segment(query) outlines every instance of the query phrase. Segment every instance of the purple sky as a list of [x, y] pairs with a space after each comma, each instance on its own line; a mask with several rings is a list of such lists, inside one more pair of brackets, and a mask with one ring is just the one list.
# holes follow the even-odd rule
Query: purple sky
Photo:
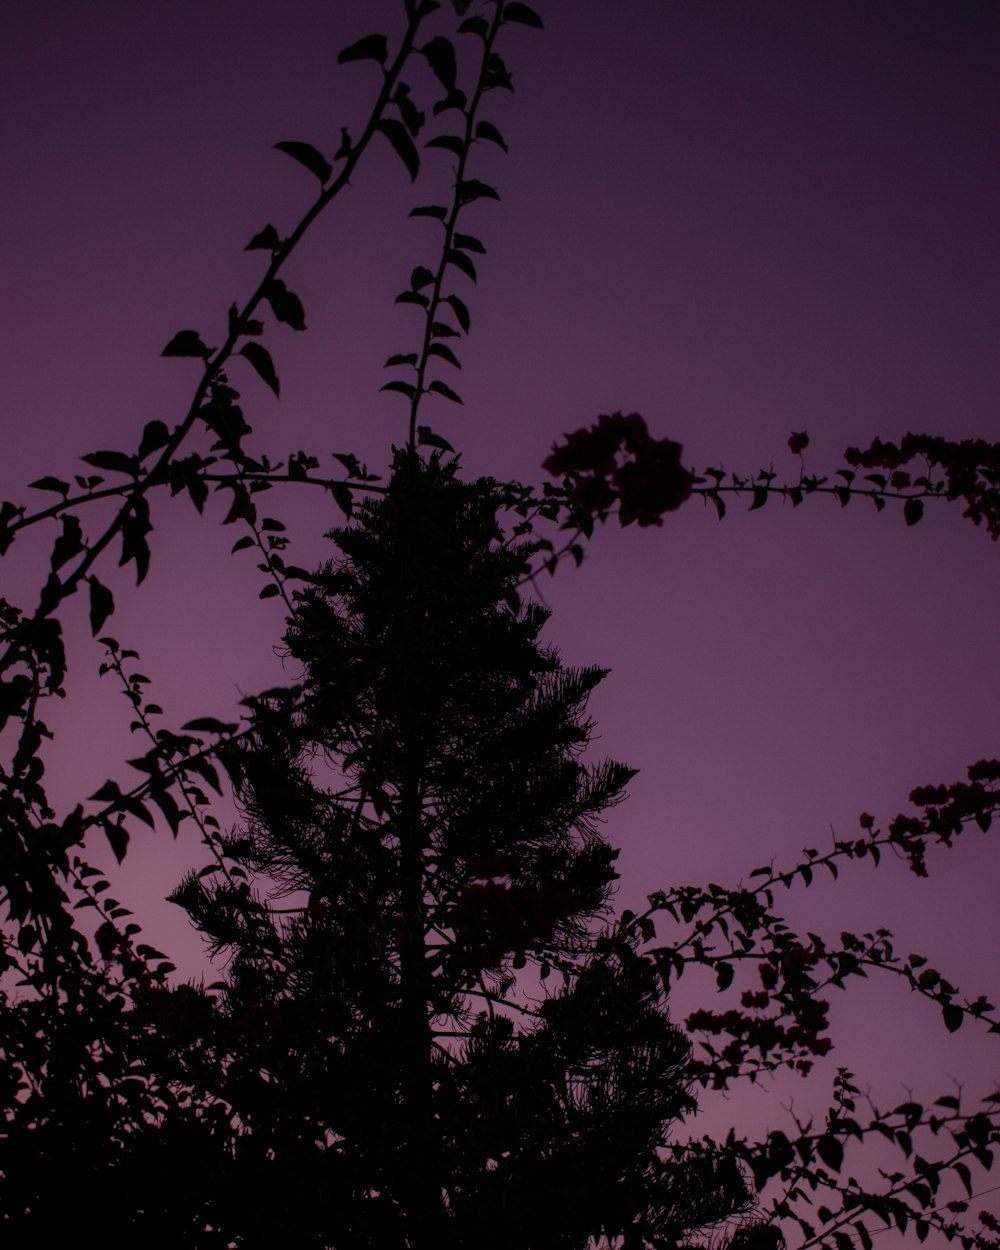
[[[424, 415], [462, 451], [468, 471], [541, 480], [540, 462], [560, 435], [614, 409], [642, 412], [654, 434], [684, 443], [686, 464], [796, 475], [787, 435], [807, 429], [809, 470], [833, 471], [845, 447], [915, 431], [996, 439], [998, 246], [998, 7], [989, 3], [579, 2], [538, 4], [548, 30], [510, 29], [502, 47], [518, 93], [493, 96], [483, 113], [504, 131], [512, 156], [484, 151], [472, 173], [498, 185], [503, 202], [473, 205], [463, 223], [490, 248], [466, 297], [474, 323], [455, 384], [465, 407], [439, 402]], [[602, 751], [642, 769], [607, 832], [622, 849], [622, 906], [670, 883], [737, 880], [756, 866], [855, 832], [862, 809], [888, 820], [915, 784], [962, 779], [967, 763], [998, 753], [1000, 550], [950, 506], [932, 507], [918, 529], [906, 529], [899, 511], [820, 500], [748, 514], [738, 504], [722, 525], [694, 500], [657, 530], [602, 530], [580, 569], [540, 585], [555, 613], [549, 635], [569, 661], [613, 667], [593, 702]], [[4, 418], [0, 496], [27, 501], [26, 481], [80, 471], [74, 457], [99, 448], [133, 448], [144, 421], [180, 419], [197, 376], [196, 363], [159, 359], [160, 348], [183, 326], [219, 343], [227, 306], [253, 289], [262, 261], [241, 247], [266, 221], [288, 230], [314, 194], [314, 180], [270, 145], [300, 139], [333, 153], [342, 123], [356, 128], [376, 84], [373, 65], [336, 66], [336, 50], [371, 30], [399, 31], [397, 3], [70, 3], [11, 6], [0, 20]], [[448, 193], [452, 156], [430, 151], [415, 190], [385, 144], [291, 260], [284, 277], [305, 303], [308, 334], [270, 325], [266, 337], [283, 384], [280, 403], [239, 363], [231, 373], [265, 449], [357, 452], [378, 470], [405, 433], [403, 400], [378, 392], [387, 355], [417, 349], [418, 317], [392, 302], [414, 265], [435, 260], [434, 223], [407, 220], [407, 207]], [[169, 723], [233, 712], [239, 697], [282, 678], [273, 653], [282, 615], [258, 599], [252, 558], [226, 556], [237, 532], [218, 528], [219, 506], [200, 522], [186, 500], [158, 501], [151, 578], [139, 591], [105, 568], [120, 603], [110, 631], [139, 652]], [[931, 854], [929, 882], [893, 865], [788, 899], [792, 921], [834, 934], [886, 925], [972, 994], [996, 995], [999, 861], [994, 840], [970, 834], [955, 850]], [[891, 1104], [907, 1085], [945, 1093], [948, 1075], [968, 1078], [970, 1094], [993, 1088], [998, 1063], [981, 1038], [947, 1036], [936, 1012], [886, 983], [835, 1009], [836, 1062], [862, 1069]], [[92, 677], [100, 657], [77, 604], [69, 615], [76, 667], [49, 767], [61, 803], [92, 792], [133, 746], [124, 702]], [[193, 970], [198, 946], [162, 898], [200, 850], [162, 834], [136, 837], [121, 894]], [[288, 522], [299, 564], [325, 555], [319, 533], [338, 519], [327, 500], [275, 496], [272, 511]], [[35, 569], [54, 533], [19, 539], [4, 572], [5, 593], [34, 605]]]

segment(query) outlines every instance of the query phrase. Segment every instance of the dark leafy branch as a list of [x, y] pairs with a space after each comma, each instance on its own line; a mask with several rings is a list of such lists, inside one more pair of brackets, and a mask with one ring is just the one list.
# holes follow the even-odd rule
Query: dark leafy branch
[[[814, 1245], [870, 1250], [872, 1234], [882, 1230], [871, 1227], [865, 1215], [905, 1234], [911, 1226], [920, 1242], [934, 1229], [951, 1241], [957, 1239], [965, 1250], [990, 1246], [990, 1239], [967, 1231], [954, 1218], [968, 1209], [968, 1201], [940, 1202], [941, 1181], [955, 1178], [973, 1198], [971, 1162], [989, 1170], [993, 1160], [992, 1149], [1000, 1140], [1000, 1095], [989, 1095], [971, 1115], [961, 1109], [961, 1095], [944, 1095], [928, 1107], [911, 1101], [883, 1113], [873, 1106], [867, 1119], [855, 1117], [860, 1092], [849, 1072], [840, 1068], [834, 1083], [833, 1100], [822, 1129], [814, 1132], [812, 1122], [796, 1122], [797, 1135], [792, 1139], [782, 1132], [773, 1132], [760, 1144], [736, 1146], [739, 1153], [752, 1170], [759, 1189], [777, 1181], [780, 1192], [769, 1203], [773, 1217], [796, 1222], [802, 1234], [801, 1250]], [[906, 1160], [906, 1170], [888, 1173], [880, 1169], [881, 1188], [863, 1188], [855, 1178], [843, 1179], [846, 1149], [852, 1142], [863, 1143], [875, 1136], [896, 1146]], [[943, 1158], [924, 1158], [913, 1146], [924, 1135], [929, 1143], [944, 1135], [951, 1139], [952, 1151]], [[825, 1193], [833, 1207], [815, 1198]]]
[[[880, 512], [889, 500], [902, 502], [906, 525], [916, 525], [922, 517], [925, 499], [942, 499], [966, 503], [965, 517], [985, 527], [995, 541], [1000, 535], [1000, 445], [978, 440], [952, 441], [930, 436], [906, 435], [899, 448], [876, 439], [865, 453], [850, 447], [843, 453], [849, 467], [837, 470], [833, 478], [806, 473], [803, 453], [810, 442], [806, 433], [792, 433], [788, 448], [801, 459], [798, 481], [778, 483], [773, 468], [745, 476], [710, 467], [699, 475], [682, 468], [680, 446], [669, 439], [653, 440], [640, 414], [614, 413], [572, 433], [542, 464], [547, 473], [564, 478], [565, 499], [571, 511], [563, 526], [589, 537], [594, 519], [606, 521], [616, 508], [620, 525], [662, 525], [664, 516], [697, 494], [714, 505], [721, 520], [726, 512], [725, 495], [751, 497], [750, 511], [762, 508], [775, 496], [797, 507], [810, 495], [832, 495], [844, 508], [855, 498], [869, 499]], [[856, 468], [888, 468], [891, 473], [867, 473], [858, 484]], [[924, 473], [902, 468], [917, 459], [924, 461]]]
[[[886, 929], [860, 937], [844, 931], [836, 944], [816, 934], [796, 935], [775, 912], [775, 887], [810, 886], [820, 868], [837, 877], [840, 863], [866, 859], [877, 867], [886, 848], [905, 859], [913, 872], [926, 876], [926, 848], [932, 842], [949, 846], [971, 824], [986, 832], [1000, 807], [1000, 762], [980, 761], [968, 768], [969, 781], [914, 789], [910, 801], [924, 809], [922, 816], [897, 815], [884, 834], [866, 812], [861, 815], [862, 838], [835, 841], [830, 852], [805, 849], [803, 861], [788, 870], [762, 866], [750, 875], [758, 880], [753, 887], [731, 890], [712, 883], [706, 888], [683, 886], [650, 895], [649, 906], [642, 914], [623, 913], [620, 923], [625, 933], [637, 935], [649, 946], [647, 954], [667, 986], [680, 977], [689, 966], [700, 965], [713, 970], [720, 992], [730, 988], [740, 965], [755, 965], [760, 984], [743, 992], [739, 1008], [698, 1012], [688, 1018], [688, 1027], [709, 1037], [725, 1035], [731, 1040], [722, 1048], [705, 1041], [707, 1060], [693, 1068], [701, 1081], [721, 1089], [751, 1071], [770, 1071], [786, 1065], [806, 1074], [815, 1056], [827, 1053], [826, 1005], [819, 995], [829, 987], [844, 989], [850, 977], [865, 976], [869, 970], [887, 971], [906, 980], [910, 989], [938, 1004], [948, 1031], [956, 1031], [967, 1018], [987, 1024], [991, 1033], [1000, 1031], [996, 1009], [985, 996], [962, 1000], [956, 987], [919, 955], [897, 956]], [[668, 945], [655, 945], [658, 914], [690, 928]]]
[[[70, 560], [70, 547], [79, 544], [73, 555], [81, 556], [75, 568], [61, 577], [51, 576], [33, 621], [46, 617], [88, 577], [98, 557], [120, 533], [124, 541], [123, 561], [135, 559], [140, 582], [148, 567], [148, 553], [141, 527], [148, 526], [148, 508], [143, 497], [155, 485], [186, 486], [200, 512], [204, 497], [200, 489], [202, 461], [184, 464], [175, 458], [191, 430], [202, 424], [217, 436], [226, 455], [239, 465], [246, 461], [238, 445], [248, 430], [223, 371], [243, 337], [261, 334], [263, 325], [254, 315], [263, 302], [269, 305], [275, 318], [297, 329], [305, 329], [301, 304], [277, 275], [313, 222], [347, 185], [372, 137], [379, 132], [388, 104], [407, 99], [400, 89], [402, 71], [413, 52], [418, 28], [436, 5], [425, 1], [410, 8], [408, 24], [393, 64], [383, 70], [383, 83], [358, 143], [344, 142], [336, 158], [343, 162], [338, 173], [307, 144], [289, 143], [277, 145], [322, 178], [323, 188], [292, 232], [282, 240], [270, 226], [258, 234], [248, 246], [270, 250], [271, 258], [262, 280], [241, 309], [231, 309], [227, 336], [219, 349], [208, 349], [194, 330], [179, 331], [164, 350], [164, 355], [200, 358], [204, 369], [186, 416], [172, 433], [161, 421], [146, 426], [138, 453], [98, 452], [82, 458], [96, 468], [128, 474], [131, 480], [123, 488], [127, 501], [101, 535], [85, 545], [78, 525], [65, 527], [58, 550], [58, 567]], [[22, 508], [6, 502], [0, 506], [1, 549], [5, 551], [17, 529], [27, 522]], [[278, 383], [266, 349], [252, 341], [248, 360], [275, 391]], [[22, 658], [16, 636], [0, 656], [0, 673]], [[45, 477], [33, 485], [62, 494], [65, 507], [70, 486], [56, 478]], [[102, 479], [92, 477], [77, 480], [90, 499]], [[145, 472], [141, 462], [151, 453], [157, 458]]]
[[[332, 166], [305, 144], [283, 144], [281, 149], [320, 177], [322, 189], [290, 235], [282, 240], [271, 226], [258, 233], [248, 246], [271, 251], [269, 263], [259, 285], [242, 307], [230, 309], [227, 336], [219, 349], [208, 349], [195, 331], [179, 331], [163, 351], [166, 356], [189, 356], [202, 360], [202, 373], [186, 415], [173, 432], [161, 421], [146, 424], [137, 454], [100, 450], [83, 458], [93, 469], [123, 474], [128, 480], [116, 488], [104, 489], [102, 473], [76, 478], [87, 499], [116, 495], [124, 501], [101, 535], [88, 541], [75, 514], [69, 511], [70, 485], [50, 475], [33, 485], [61, 495], [62, 529], [53, 549], [52, 569], [31, 617], [5, 604], [0, 639], [0, 674], [14, 672], [0, 683], [0, 726], [14, 716], [23, 722], [13, 775], [3, 778], [11, 793], [24, 793], [10, 844], [21, 848], [10, 863], [16, 882], [0, 869], [0, 884], [15, 900], [15, 914], [38, 906], [46, 913], [58, 912], [62, 892], [50, 875], [65, 867], [65, 851], [83, 828], [68, 821], [49, 850], [43, 838], [24, 839], [27, 828], [53, 818], [38, 785], [42, 772], [36, 749], [49, 730], [34, 714], [38, 696], [61, 695], [65, 661], [60, 622], [54, 617], [60, 605], [86, 582], [89, 590], [91, 627], [96, 636], [114, 610], [114, 596], [92, 571], [101, 555], [118, 536], [122, 545], [121, 564], [134, 563], [138, 582], [145, 578], [149, 565], [148, 533], [152, 527], [147, 496], [153, 487], [168, 486], [172, 495], [185, 491], [201, 513], [209, 490], [203, 471], [213, 462], [195, 452], [179, 458], [180, 449], [194, 429], [205, 427], [217, 440], [214, 447], [239, 470], [262, 468], [242, 452], [241, 439], [250, 432], [224, 371], [242, 338], [252, 339], [247, 359], [275, 392], [279, 387], [267, 349], [252, 341], [264, 328], [254, 314], [266, 303], [276, 319], [303, 330], [302, 305], [277, 274], [320, 213], [344, 190], [373, 136], [379, 132], [390, 104], [407, 109], [408, 91], [401, 79], [422, 23], [437, 5], [426, 0], [408, 7], [406, 28], [392, 65], [383, 67], [383, 81], [360, 139], [353, 145], [346, 136], [335, 159], [343, 162], [335, 178]], [[0, 553], [8, 549], [16, 530], [28, 522], [23, 508], [5, 501], [0, 507]], [[175, 820], [168, 789], [161, 790], [166, 818]], [[20, 761], [31, 759], [33, 772], [29, 778], [19, 776]], [[349, 484], [332, 489], [342, 504]], [[274, 554], [265, 553], [269, 573], [274, 567]]]
[[[462, 397], [440, 378], [427, 382], [427, 371], [433, 362], [441, 361], [457, 370], [462, 365], [449, 341], [469, 332], [471, 321], [466, 304], [456, 292], [443, 293], [449, 270], [458, 270], [475, 283], [478, 274], [472, 256], [486, 251], [478, 237], [457, 232], [458, 217], [463, 207], [482, 198], [500, 199], [494, 187], [466, 176], [467, 165], [476, 140], [488, 140], [506, 150], [501, 134], [492, 123], [478, 120], [478, 108], [486, 92], [500, 88], [512, 90], [510, 76], [494, 48], [499, 29], [521, 6], [498, 3], [489, 22], [478, 16], [466, 19], [458, 30], [481, 41], [480, 62], [471, 99], [456, 87], [456, 54], [450, 42], [440, 36], [421, 49], [446, 93], [434, 106], [435, 115], [457, 110], [462, 118], [459, 134], [436, 135], [425, 146], [443, 149], [457, 157], [451, 206], [423, 205], [411, 211], [411, 215], [439, 220], [444, 230], [440, 254], [435, 271], [420, 265], [413, 270], [409, 288], [397, 295], [397, 302], [414, 304], [424, 310], [424, 334], [419, 352], [393, 355], [386, 362], [387, 367], [407, 367], [415, 372], [413, 383], [395, 379], [381, 389], [400, 392], [409, 402], [408, 446], [412, 449], [420, 444], [450, 451], [450, 446], [428, 427], [417, 425], [423, 395], [434, 393], [460, 405]], [[440, 320], [445, 310], [457, 324]]]

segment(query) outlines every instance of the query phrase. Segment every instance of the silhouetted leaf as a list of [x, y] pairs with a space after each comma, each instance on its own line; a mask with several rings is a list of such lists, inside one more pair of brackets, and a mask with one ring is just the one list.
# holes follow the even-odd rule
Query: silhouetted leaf
[[463, 401], [459, 395], [445, 384], [438, 380], [431, 382], [427, 388], [428, 391], [439, 394], [453, 402], [462, 405]]
[[275, 250], [281, 246], [281, 240], [276, 230], [272, 225], [268, 224], [261, 231], [256, 234], [246, 246], [244, 250]]
[[331, 453], [334, 459], [341, 463], [351, 477], [355, 477], [370, 480], [374, 480], [367, 476], [366, 466], [362, 465], [354, 453]]
[[137, 458], [121, 452], [106, 450], [87, 454], [79, 458], [86, 463], [103, 470], [124, 473], [134, 477], [137, 471], [138, 465]]
[[377, 129], [385, 135], [406, 166], [412, 181], [416, 178], [419, 171], [419, 155], [409, 132], [402, 122], [392, 119], [382, 119], [378, 124]]
[[720, 962], [716, 967], [716, 973], [717, 987], [721, 992], [729, 987], [734, 979], [735, 971], [734, 966], [728, 962]]
[[19, 716], [31, 697], [33, 692], [33, 683], [31, 678], [23, 674], [19, 674], [9, 681], [0, 681], [0, 729], [4, 726], [11, 716]]
[[433, 447], [450, 452], [454, 451], [454, 447], [442, 437], [434, 433], [430, 426], [418, 426], [417, 431], [417, 439], [418, 445], [424, 445]]
[[499, 54], [491, 53], [483, 80], [486, 89], [500, 89], [513, 91], [513, 85], [510, 73]]
[[944, 1023], [949, 1032], [955, 1032], [959, 1030], [964, 1022], [964, 1013], [960, 1007], [951, 1003], [945, 1003], [942, 1008], [942, 1012]]
[[244, 520], [253, 525], [256, 521], [256, 508], [246, 487], [240, 483], [231, 484], [233, 498], [229, 510], [222, 523], [226, 525], [232, 524], [239, 520]]
[[299, 331], [305, 330], [304, 311], [302, 304], [297, 295], [289, 291], [282, 280], [274, 278], [269, 281], [264, 289], [264, 296], [268, 301], [276, 318]]
[[432, 107], [432, 112], [434, 117], [438, 117], [443, 113], [451, 109], [456, 109], [464, 111], [467, 101], [465, 93], [456, 89], [448, 94], [445, 98], [434, 103]]
[[400, 393], [410, 399], [414, 398], [415, 390], [414, 385], [397, 379], [384, 384], [380, 389], [382, 391], [392, 391]]
[[42, 589], [40, 597], [40, 606], [43, 612], [47, 613], [53, 610], [61, 600], [63, 592], [62, 584], [55, 573], [51, 573]]
[[203, 459], [195, 454], [172, 464], [169, 469], [171, 493], [175, 495], [183, 490], [187, 490], [197, 511], [201, 514], [208, 494], [208, 486], [200, 472], [204, 465]]
[[816, 1143], [816, 1151], [822, 1161], [835, 1170], [839, 1170], [842, 1164], [844, 1151], [842, 1143], [834, 1136], [827, 1134], [818, 1139]]
[[432, 342], [428, 349], [428, 356], [434, 356], [439, 357], [445, 360], [456, 368], [461, 369], [461, 365], [459, 361], [452, 350], [445, 345], [439, 342]]
[[170, 431], [165, 423], [155, 419], [145, 425], [138, 452], [138, 457], [140, 461], [153, 452], [167, 445], [170, 440]]
[[228, 319], [230, 336], [235, 337], [246, 335], [260, 336], [264, 328], [262, 321], [255, 318], [241, 318], [238, 306], [234, 303], [230, 305]]
[[342, 483], [328, 483], [327, 489], [347, 519], [351, 519], [353, 512], [353, 496], [350, 488]]
[[755, 486], [753, 489], [753, 501], [750, 507], [750, 511], [756, 510], [766, 505], [768, 501], [769, 493], [765, 486]]
[[526, 4], [514, 0], [504, 8], [503, 15], [505, 21], [517, 22], [540, 29], [544, 29], [542, 20], [536, 12]]
[[425, 205], [411, 209], [409, 213], [409, 217], [431, 217], [444, 221], [447, 217], [447, 210], [444, 206], [436, 205]]
[[870, 1233], [863, 1221], [858, 1220], [851, 1226], [857, 1234], [861, 1242], [862, 1250], [873, 1250], [873, 1241]]
[[387, 359], [384, 367], [392, 367], [402, 365], [415, 366], [419, 357], [415, 352], [406, 354], [396, 354]]
[[263, 600], [276, 597], [280, 594], [279, 587], [272, 582], [263, 587], [259, 594], [259, 599]]
[[237, 725], [231, 722], [224, 722], [212, 717], [203, 717], [185, 723], [182, 727], [185, 731], [206, 732], [212, 732], [222, 734], [235, 732]]
[[460, 201], [463, 205], [481, 198], [501, 199], [495, 188], [478, 180], [470, 179], [459, 182], [459, 195]]
[[430, 284], [434, 281], [434, 275], [431, 270], [423, 266], [416, 266], [412, 272], [411, 277], [411, 288], [416, 291]]
[[129, 835], [125, 828], [110, 821], [105, 821], [102, 826], [117, 863], [121, 864], [125, 857], [129, 840]]
[[457, 71], [455, 50], [450, 40], [442, 36], [434, 36], [421, 50], [433, 72], [448, 92], [454, 91]]
[[488, 35], [489, 27], [486, 19], [481, 16], [477, 15], [463, 21], [458, 28], [460, 33], [472, 33], [484, 38]]
[[273, 145], [276, 149], [283, 152], [291, 157], [310, 171], [324, 184], [328, 181], [332, 174], [332, 166], [322, 154], [314, 147], [307, 143], [299, 141], [282, 141]]
[[62, 520], [62, 532], [54, 544], [51, 559], [51, 568], [56, 570], [84, 549], [81, 525], [79, 519], [72, 515], [63, 515]]
[[235, 554], [239, 551], [255, 546], [255, 538], [251, 535], [245, 535], [236, 541], [231, 548], [231, 554]]
[[450, 249], [447, 254], [447, 263], [458, 268], [468, 276], [474, 283], [477, 279], [477, 273], [474, 263], [465, 252], [454, 249]]
[[508, 147], [502, 136], [501, 132], [490, 122], [484, 120], [477, 123], [475, 134], [476, 138], [490, 141], [501, 147], [504, 152], [508, 152]]
[[486, 249], [482, 242], [477, 237], [466, 234], [456, 233], [453, 238], [454, 246], [458, 248], [478, 254], [485, 254]]
[[459, 136], [451, 135], [439, 135], [429, 140], [424, 144], [425, 148], [442, 148], [450, 151], [456, 154], [460, 155], [465, 147], [463, 141]]
[[386, 36], [376, 33], [365, 37], [340, 51], [337, 56], [337, 63], [342, 64], [367, 59], [372, 59], [384, 65], [388, 55], [388, 49]]
[[411, 303], [416, 304], [424, 308], [428, 306], [429, 302], [427, 296], [411, 290], [406, 290], [397, 295], [394, 302], [399, 303]]
[[974, 1196], [971, 1173], [969, 1169], [964, 1163], [957, 1162], [953, 1165], [953, 1169], [959, 1177], [967, 1193], [970, 1198]]
[[918, 498], [907, 498], [904, 504], [904, 518], [907, 526], [912, 526], [917, 524], [922, 518], [924, 511], [924, 504], [922, 499]]
[[95, 637], [114, 610], [114, 601], [111, 591], [101, 584], [95, 576], [91, 575], [87, 578], [89, 585], [89, 616], [92, 633]]
[[131, 500], [126, 510], [122, 515], [121, 531], [122, 541], [122, 549], [119, 565], [123, 566], [131, 561], [135, 561], [137, 584], [141, 584], [148, 572], [150, 553], [146, 536], [151, 532], [152, 526], [149, 516], [149, 506], [144, 496], [137, 496]]
[[145, 944], [141, 944], [136, 947], [136, 952], [143, 958], [147, 960], [161, 960], [167, 958], [164, 954], [152, 946]]
[[248, 360], [257, 373], [277, 397], [280, 392], [280, 383], [275, 371], [271, 355], [268, 350], [258, 343], [252, 341], [244, 344], [240, 350], [240, 354]]
[[116, 782], [109, 780], [102, 785], [99, 789], [90, 796], [90, 800], [108, 804], [115, 804], [121, 799], [121, 790]]
[[[172, 834], [176, 837], [179, 830], [182, 817], [176, 802], [170, 792], [160, 785], [150, 790], [150, 799], [159, 807], [171, 830]], [[138, 952], [142, 953], [142, 947], [137, 947]]]
[[240, 440], [253, 431], [244, 419], [240, 408], [234, 404], [213, 401], [204, 405], [199, 411], [207, 426], [218, 437], [218, 442], [212, 445], [212, 451], [222, 449], [231, 455], [240, 455]]
[[425, 114], [414, 105], [409, 95], [409, 86], [405, 83], [399, 82], [393, 100], [400, 112], [402, 120], [409, 135], [414, 137], [420, 133], [425, 121]]
[[23, 516], [23, 508], [18, 508], [7, 500], [0, 502], [0, 555], [5, 554], [10, 547], [15, 537], [11, 523]]
[[193, 357], [206, 358], [211, 355], [211, 350], [203, 342], [197, 332], [190, 330], [182, 330], [175, 335], [161, 352], [162, 357]]
[[[53, 476], [46, 476], [30, 483], [29, 488], [55, 492], [59, 494], [65, 499], [68, 495], [70, 488], [69, 484]], [[12, 510], [10, 516], [3, 518], [8, 521], [18, 511], [9, 505]]]
[[464, 332], [468, 333], [471, 324], [469, 314], [465, 304], [457, 295], [449, 295], [441, 302], [446, 302], [450, 304], [454, 312], [458, 322]]

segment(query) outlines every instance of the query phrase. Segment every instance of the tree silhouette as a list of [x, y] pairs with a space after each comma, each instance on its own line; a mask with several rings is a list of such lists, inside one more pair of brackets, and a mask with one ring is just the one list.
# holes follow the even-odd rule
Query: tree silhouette
[[[678, 442], [651, 434], [640, 415], [605, 414], [549, 452], [544, 485], [463, 479], [458, 456], [425, 420], [427, 402], [462, 402], [447, 381], [471, 317], [452, 280], [474, 277], [483, 242], [457, 228], [460, 215], [496, 190], [468, 173], [475, 143], [507, 146], [480, 106], [512, 82], [497, 48], [505, 24], [542, 25], [532, 7], [510, 0], [478, 8], [460, 1], [428, 38], [433, 0], [406, 0], [398, 43], [373, 33], [340, 52], [339, 63], [376, 62], [379, 80], [367, 122], [330, 157], [298, 140], [275, 145], [318, 179], [320, 189], [291, 231], [265, 226], [247, 244], [267, 257], [258, 287], [228, 314], [219, 349], [183, 328], [162, 354], [196, 360], [202, 373], [179, 424], [147, 423], [132, 450], [90, 452], [84, 474], [35, 480], [46, 506], [0, 503], [0, 555], [30, 526], [59, 524], [34, 610], [0, 601], [0, 726], [8, 752], [0, 811], [4, 995], [0, 1023], [0, 1229], [10, 1246], [87, 1237], [108, 1246], [423, 1248], [679, 1247], [728, 1244], [734, 1250], [770, 1250], [795, 1226], [799, 1247], [870, 1248], [873, 1220], [924, 1239], [932, 1229], [970, 1250], [996, 1250], [997, 1222], [960, 1223], [969, 1203], [941, 1192], [953, 1180], [974, 1196], [972, 1165], [989, 1168], [999, 1138], [996, 1094], [970, 1111], [956, 1094], [863, 1114], [853, 1076], [839, 1069], [826, 1117], [760, 1138], [692, 1139], [695, 1094], [786, 1069], [804, 1075], [829, 1051], [826, 992], [874, 971], [891, 973], [937, 1008], [951, 1032], [972, 1021], [1000, 1033], [995, 1007], [965, 995], [918, 955], [897, 953], [887, 933], [796, 933], [776, 911], [779, 890], [810, 886], [816, 873], [896, 857], [924, 876], [928, 846], [989, 825], [999, 809], [1000, 762], [979, 760], [962, 781], [914, 789], [912, 813], [881, 827], [865, 813], [858, 832], [787, 867], [761, 866], [736, 886], [677, 886], [651, 894], [642, 913], [611, 911], [615, 854], [599, 829], [632, 775], [623, 764], [591, 762], [587, 699], [606, 671], [566, 668], [544, 640], [545, 613], [529, 594], [539, 574], [576, 561], [601, 521], [653, 526], [697, 496], [724, 516], [731, 501], [869, 500], [917, 525], [927, 501], [963, 501], [968, 518], [998, 536], [1000, 453], [995, 445], [919, 436], [848, 451], [834, 478], [806, 473], [804, 430], [788, 441], [801, 472], [783, 483], [770, 468], [749, 476], [686, 468]], [[145, 752], [128, 762], [141, 779], [129, 788], [114, 780], [61, 816], [45, 790], [46, 701], [65, 695], [64, 606], [85, 592], [93, 635], [102, 633], [116, 606], [99, 573], [109, 548], [145, 579], [155, 504], [188, 499], [198, 511], [223, 491], [238, 551], [256, 552], [267, 598], [282, 598], [293, 684], [248, 699], [242, 724], [205, 717], [169, 730], [130, 649], [103, 635], [103, 671], [119, 681]], [[303, 331], [305, 310], [280, 273], [318, 215], [344, 190], [374, 141], [386, 140], [414, 179], [428, 115], [440, 129], [429, 142], [454, 158], [451, 193], [411, 211], [441, 225], [440, 247], [396, 298], [420, 318], [420, 350], [390, 356], [388, 389], [404, 398], [406, 438], [383, 481], [346, 452], [328, 473], [305, 451], [281, 459], [258, 446], [227, 370], [247, 365], [275, 395], [281, 389], [263, 318]], [[122, 862], [135, 824], [197, 827], [212, 858], [172, 893], [225, 969], [214, 986], [182, 985], [86, 852], [98, 832]], [[282, 521], [257, 513], [261, 495], [278, 487], [324, 489], [346, 515], [330, 562], [314, 573], [291, 564]], [[673, 985], [692, 966], [713, 974], [725, 1007], [691, 1011], [682, 1030], [666, 1011]], [[889, 1141], [901, 1168], [865, 1184], [845, 1169], [845, 1148]], [[228, 780], [242, 819], [224, 833], [209, 800]], [[95, 501], [117, 510], [86, 532]], [[418, 106], [409, 79], [434, 82]]]
[[[229, 1066], [216, 1096], [237, 1111], [260, 1190], [282, 1196], [271, 1226], [258, 1207], [239, 1244], [265, 1244], [289, 1231], [288, 1192], [297, 1245], [328, 1244], [333, 1197], [338, 1246], [578, 1246], [601, 1234], [669, 1246], [689, 1230], [747, 1208], [750, 1194], [733, 1157], [672, 1166], [659, 1159], [673, 1120], [692, 1105], [683, 1071], [690, 1045], [668, 1020], [657, 978], [628, 941], [605, 932], [615, 853], [597, 831], [599, 815], [618, 800], [631, 771], [615, 763], [587, 765], [578, 758], [590, 739], [585, 700], [605, 671], [565, 669], [539, 638], [547, 612], [508, 605], [527, 561], [525, 544], [503, 538], [495, 482], [462, 482], [455, 461], [400, 452], [384, 497], [358, 510], [355, 524], [331, 534], [339, 553], [305, 590], [285, 642], [303, 673], [298, 699], [265, 700], [237, 764], [248, 823], [229, 851], [256, 881], [302, 902], [276, 921], [253, 889], [191, 874], [174, 896], [232, 963], [224, 1014], [246, 1045]], [[532, 968], [559, 987], [539, 1000], [518, 987], [517, 971]]]

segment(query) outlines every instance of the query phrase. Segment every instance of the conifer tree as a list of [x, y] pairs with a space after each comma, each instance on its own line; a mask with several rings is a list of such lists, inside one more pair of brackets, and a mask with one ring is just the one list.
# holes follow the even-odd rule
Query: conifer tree
[[[267, 1246], [294, 1227], [297, 1245], [583, 1247], [590, 1236], [627, 1236], [628, 1244], [674, 1246], [683, 1233], [747, 1207], [749, 1194], [735, 1163], [723, 1157], [671, 1166], [660, 1159], [671, 1122], [692, 1105], [683, 1075], [689, 1044], [667, 1018], [656, 976], [626, 942], [603, 931], [617, 856], [597, 830], [601, 813], [617, 802], [632, 771], [619, 764], [582, 762], [591, 731], [585, 702], [606, 670], [565, 668], [539, 637], [548, 613], [514, 595], [528, 555], [499, 528], [496, 484], [460, 480], [456, 463], [399, 452], [386, 494], [331, 536], [339, 552], [303, 592], [285, 641], [303, 676], [295, 692], [259, 702], [253, 742], [237, 761], [246, 825], [228, 847], [255, 885], [190, 876], [174, 896], [231, 962], [225, 1013], [238, 1051], [216, 1094], [235, 1110], [243, 1127], [234, 1150], [277, 1206], [258, 1203], [239, 1244]], [[280, 919], [265, 894], [288, 896]]]

